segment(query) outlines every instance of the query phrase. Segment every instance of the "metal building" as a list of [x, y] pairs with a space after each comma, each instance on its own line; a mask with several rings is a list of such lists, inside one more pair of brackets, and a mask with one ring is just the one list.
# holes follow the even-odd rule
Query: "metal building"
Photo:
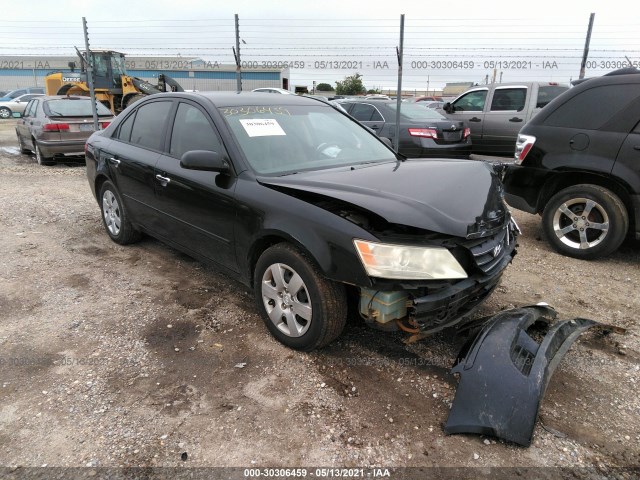
[[[223, 65], [218, 62], [188, 57], [153, 57], [127, 56], [126, 63], [128, 74], [157, 84], [157, 75], [163, 73], [173, 77], [186, 90], [213, 91], [236, 91], [236, 65]], [[77, 56], [58, 56], [9, 55], [0, 57], [0, 90], [7, 91], [23, 87], [44, 86], [44, 76], [54, 71], [70, 72], [69, 62], [79, 63]], [[261, 87], [273, 87], [289, 89], [290, 72], [288, 68], [282, 69], [242, 69], [242, 88], [246, 91]]]

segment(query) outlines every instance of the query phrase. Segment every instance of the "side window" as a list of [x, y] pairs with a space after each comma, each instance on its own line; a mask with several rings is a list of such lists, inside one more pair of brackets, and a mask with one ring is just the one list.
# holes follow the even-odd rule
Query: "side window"
[[24, 111], [22, 115], [24, 117], [25, 117], [29, 116], [29, 112], [32, 106], [34, 101], [32, 99], [26, 106]]
[[586, 90], [576, 95], [554, 110], [543, 123], [549, 126], [570, 127], [574, 128], [595, 130], [600, 128], [604, 125], [615, 115], [640, 96], [640, 92], [637, 84], [619, 84], [615, 85], [603, 85]]
[[134, 121], [136, 115], [136, 111], [127, 118], [121, 124], [116, 136], [120, 140], [125, 142], [129, 142], [131, 137], [131, 132]]
[[180, 159], [185, 152], [193, 150], [204, 150], [222, 152], [224, 148], [220, 142], [215, 131], [204, 114], [197, 108], [186, 103], [180, 103], [175, 118], [171, 138], [170, 155]]
[[479, 90], [477, 91], [473, 91], [463, 96], [453, 103], [454, 111], [483, 111], [487, 95], [488, 90]]
[[521, 111], [524, 109], [527, 91], [527, 88], [497, 88], [494, 92], [490, 111]]
[[376, 109], [372, 105], [355, 103], [350, 113], [350, 114], [359, 121], [370, 121], [373, 119], [374, 113], [377, 113]]
[[39, 104], [39, 100], [32, 100], [25, 110], [27, 113], [26, 117], [27, 116], [31, 117], [36, 116], [37, 108]]
[[165, 122], [172, 105], [172, 101], [158, 101], [146, 104], [138, 108], [131, 132], [130, 142], [139, 146], [161, 151], [164, 141], [164, 133]]
[[563, 86], [551, 85], [546, 86], [540, 86], [538, 91], [538, 95], [536, 104], [536, 108], [542, 108], [548, 104], [552, 100], [569, 89], [568, 87]]

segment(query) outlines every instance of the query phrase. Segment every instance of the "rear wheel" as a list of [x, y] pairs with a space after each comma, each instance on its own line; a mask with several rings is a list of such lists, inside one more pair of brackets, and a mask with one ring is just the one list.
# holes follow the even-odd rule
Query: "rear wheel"
[[5, 119], [11, 118], [12, 114], [11, 110], [6, 107], [0, 107], [0, 118]]
[[291, 245], [282, 243], [271, 247], [263, 253], [256, 264], [254, 284], [256, 300], [266, 326], [279, 341], [288, 347], [305, 351], [309, 351], [325, 346], [339, 336], [345, 326], [347, 313], [346, 296], [343, 285], [326, 279], [312, 261]]
[[130, 221], [118, 191], [110, 181], [106, 181], [101, 187], [99, 196], [103, 222], [106, 232], [113, 241], [122, 245], [133, 243], [140, 239], [141, 234], [138, 230], [134, 228]]
[[56, 162], [54, 162], [52, 157], [45, 157], [42, 152], [40, 147], [34, 140], [34, 144], [36, 159], [38, 164], [41, 165], [52, 165]]
[[626, 209], [621, 199], [608, 189], [596, 185], [582, 184], [563, 189], [550, 199], [544, 210], [542, 221], [546, 236], [553, 248], [562, 254], [582, 259], [592, 259], [608, 255], [617, 249], [623, 241], [626, 235], [629, 223]]
[[144, 95], [140, 94], [136, 94], [126, 98], [126, 105], [123, 105], [123, 109], [128, 107], [134, 103], [144, 98], [146, 96]]

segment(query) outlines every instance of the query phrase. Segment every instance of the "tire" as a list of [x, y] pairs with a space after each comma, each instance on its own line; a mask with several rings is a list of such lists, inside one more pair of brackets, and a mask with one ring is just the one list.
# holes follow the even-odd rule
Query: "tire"
[[123, 245], [134, 243], [141, 238], [141, 234], [130, 222], [120, 195], [115, 186], [109, 181], [105, 181], [101, 188], [99, 195], [99, 202], [103, 224], [107, 233], [112, 240], [117, 243]]
[[46, 166], [55, 164], [55, 161], [50, 157], [45, 157], [42, 152], [40, 146], [34, 141], [35, 154], [37, 162], [40, 165]]
[[347, 316], [346, 292], [343, 285], [326, 279], [315, 264], [303, 253], [289, 244], [281, 243], [268, 248], [260, 257], [255, 266], [254, 290], [256, 302], [267, 327], [275, 338], [285, 345], [296, 350], [309, 351], [325, 346], [338, 337], [344, 328]]
[[139, 100], [143, 99], [147, 95], [139, 94], [135, 94], [129, 97], [128, 97], [126, 101], [126, 105], [123, 106], [123, 110]]
[[629, 226], [628, 213], [621, 199], [608, 189], [596, 185], [582, 184], [563, 189], [553, 196], [546, 205], [542, 217], [543, 229], [548, 240], [552, 247], [561, 254], [581, 259], [593, 259], [611, 254], [619, 247], [624, 240]]
[[19, 146], [20, 152], [23, 154], [30, 154], [31, 152], [31, 150], [29, 148], [25, 147], [22, 137], [18, 134], [17, 135]]
[[12, 113], [11, 110], [6, 107], [0, 107], [0, 119], [8, 119], [12, 117]]

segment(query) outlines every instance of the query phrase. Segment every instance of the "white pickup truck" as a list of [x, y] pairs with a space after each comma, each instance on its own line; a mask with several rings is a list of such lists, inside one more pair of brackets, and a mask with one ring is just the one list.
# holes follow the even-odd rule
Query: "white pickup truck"
[[491, 84], [472, 87], [452, 101], [444, 104], [443, 108], [446, 117], [452, 120], [465, 120], [471, 129], [472, 149], [473, 153], [492, 153], [513, 155], [515, 151], [516, 138], [520, 129], [548, 103], [562, 93], [569, 89], [568, 85], [551, 82], [520, 82], [510, 83]]

